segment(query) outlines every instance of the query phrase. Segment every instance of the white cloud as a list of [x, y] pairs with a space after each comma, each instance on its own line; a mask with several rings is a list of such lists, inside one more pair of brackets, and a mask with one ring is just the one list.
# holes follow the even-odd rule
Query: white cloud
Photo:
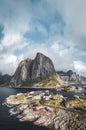
[[[85, 26], [86, 20], [86, 0], [52, 0], [42, 0], [35, 5], [33, 2], [31, 5], [31, 1], [17, 0], [1, 0], [0, 3], [0, 24], [2, 24], [4, 28], [3, 31], [4, 36], [2, 40], [0, 42], [0, 71], [3, 71], [3, 73], [10, 73], [10, 74], [14, 73], [14, 71], [20, 60], [27, 57], [33, 58], [38, 51], [43, 53], [51, 58], [53, 61], [57, 70], [63, 70], [74, 69], [81, 74], [83, 74], [86, 69], [85, 68], [86, 63], [83, 62], [83, 58], [81, 62], [81, 59], [83, 56], [86, 57], [86, 51], [85, 53], [86, 47], [86, 30]], [[47, 36], [48, 38], [46, 42], [38, 44], [33, 41], [30, 41], [28, 37], [27, 36], [27, 40], [24, 36], [25, 33], [32, 33], [37, 30], [36, 29], [42, 34]], [[62, 19], [65, 24], [64, 32], [64, 36], [60, 37], [59, 38], [58, 33], [60, 30], [60, 26], [55, 19], [55, 15], [60, 14]], [[22, 50], [22, 53], [18, 56], [14, 55], [14, 50]], [[28, 49], [27, 48], [28, 51], [23, 54], [23, 50], [26, 46]]]
[[0, 62], [1, 60], [0, 65], [0, 71], [4, 73], [3, 74], [7, 73], [12, 74], [14, 73], [16, 66], [17, 57], [13, 55], [5, 55], [1, 57], [0, 58]]
[[0, 56], [0, 72], [3, 72], [3, 74], [9, 73], [7, 74], [13, 75], [19, 63], [23, 58], [25, 56], [22, 55], [18, 57], [12, 54], [10, 54], [6, 55]]
[[56, 70], [62, 70], [62, 69], [66, 71], [69, 69], [73, 69], [74, 71], [73, 61], [71, 53], [72, 52], [68, 53], [70, 52], [66, 53], [64, 51], [64, 54], [61, 54], [62, 49], [62, 45], [57, 43], [60, 41], [56, 41], [58, 42], [56, 43], [53, 42], [53, 44], [49, 46], [49, 45], [41, 43], [39, 46], [39, 44], [35, 44], [31, 45], [28, 47], [28, 51], [25, 56], [26, 57], [34, 58], [37, 52], [40, 52], [51, 58], [54, 64]]
[[2, 0], [4, 1], [0, 1], [0, 22], [3, 26], [4, 24], [4, 34], [11, 33], [23, 33], [27, 31], [28, 29], [29, 31], [30, 25], [29, 27], [30, 19], [30, 15], [28, 9], [28, 4], [22, 0], [17, 0], [19, 1], [13, 0]]
[[3, 46], [10, 46], [19, 41], [22, 39], [20, 35], [14, 34], [6, 34], [6, 37], [5, 35], [2, 41]]
[[75, 47], [77, 45], [79, 49], [86, 49], [86, 43], [85, 45], [86, 39], [86, 30], [85, 26], [86, 22], [86, 0], [64, 0], [66, 1], [62, 0], [54, 0], [58, 2], [56, 2], [57, 9], [60, 13], [64, 19], [66, 24], [65, 31], [65, 37], [73, 40], [73, 44], [75, 44]]
[[86, 77], [86, 63], [85, 63], [81, 61], [74, 61], [74, 67], [76, 71], [77, 72], [82, 75], [85, 75]]
[[[71, 69], [82, 75], [85, 75], [84, 70], [85, 72], [85, 65], [84, 63], [82, 64], [81, 62], [74, 61], [73, 56], [73, 54], [77, 52], [73, 47], [69, 46], [68, 46], [68, 42], [65, 41], [67, 44], [63, 43], [64, 44], [60, 44], [64, 41], [62, 39], [59, 39], [58, 41], [58, 37], [56, 41], [56, 39], [54, 40], [52, 40], [52, 44], [48, 43], [51, 41], [46, 41], [49, 42], [45, 44], [43, 43], [38, 44], [36, 43], [29, 44], [28, 49], [27, 47], [28, 52], [27, 50], [24, 55], [16, 56], [10, 53], [4, 54], [2, 52], [1, 60], [0, 58], [1, 63], [0, 67], [1, 65], [0, 71], [1, 69], [3, 73], [7, 73], [12, 74], [14, 73], [18, 65], [18, 64], [22, 59], [29, 58], [33, 59], [38, 51], [39, 52], [40, 52], [44, 54], [52, 59], [56, 70], [62, 70], [66, 71], [70, 69]], [[19, 45], [20, 47], [21, 45], [21, 41]], [[11, 46], [10, 43], [9, 46]], [[83, 64], [84, 64], [84, 68], [83, 65]]]
[[0, 46], [0, 50], [1, 54], [5, 54], [3, 53], [7, 54], [11, 54], [16, 50], [22, 50], [23, 48], [28, 46], [28, 42], [27, 41], [22, 35], [16, 34], [9, 34], [5, 35], [1, 42]]
[[[85, 28], [86, 20], [86, 0], [52, 0], [54, 1], [47, 0], [48, 4], [49, 5], [51, 10], [53, 10], [53, 12], [56, 12], [60, 14], [65, 24], [64, 32], [64, 36], [66, 40], [72, 40], [72, 44], [70, 43], [68, 43], [72, 46], [76, 46], [75, 47], [77, 46], [80, 51], [82, 49], [84, 52], [86, 49], [86, 26]], [[51, 25], [51, 29], [52, 27], [54, 25]], [[56, 30], [56, 27], [55, 28]]]

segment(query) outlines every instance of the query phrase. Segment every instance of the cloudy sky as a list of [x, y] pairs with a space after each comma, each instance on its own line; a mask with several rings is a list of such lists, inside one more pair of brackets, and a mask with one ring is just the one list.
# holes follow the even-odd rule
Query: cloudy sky
[[81, 75], [85, 75], [86, 77], [86, 0], [0, 0], [0, 72], [4, 73], [12, 74], [14, 73], [16, 68], [21, 60], [28, 57], [30, 58], [34, 58], [37, 52], [41, 52], [48, 56], [53, 60], [56, 70], [62, 70], [66, 71], [69, 69], [71, 69], [75, 71]]

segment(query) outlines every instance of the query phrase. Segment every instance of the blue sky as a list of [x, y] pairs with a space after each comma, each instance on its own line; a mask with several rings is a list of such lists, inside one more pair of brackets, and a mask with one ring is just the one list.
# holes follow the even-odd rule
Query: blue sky
[[62, 70], [66, 71], [69, 69], [71, 69], [75, 71], [81, 75], [86, 75], [86, 58], [85, 60], [86, 54], [86, 22], [86, 0], [34, 0], [0, 0], [0, 70], [3, 74], [7, 73], [12, 74], [14, 73], [19, 62], [25, 58], [29, 57], [30, 58], [34, 58], [37, 52], [41, 52], [48, 56], [53, 60], [56, 70]]

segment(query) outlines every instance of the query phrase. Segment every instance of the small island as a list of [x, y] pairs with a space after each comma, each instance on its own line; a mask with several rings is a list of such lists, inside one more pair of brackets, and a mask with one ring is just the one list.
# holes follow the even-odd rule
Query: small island
[[62, 95], [56, 94], [53, 93], [48, 90], [42, 90], [40, 91], [33, 91], [25, 93], [19, 93], [15, 95], [12, 95], [6, 98], [6, 104], [11, 107], [9, 111], [12, 115], [15, 114], [18, 119], [19, 117], [19, 121], [31, 121], [36, 125], [48, 127], [49, 129], [58, 130], [70, 130], [68, 129], [75, 130], [85, 130], [86, 128], [86, 99], [81, 98], [77, 96], [75, 96], [71, 98], [63, 97]]

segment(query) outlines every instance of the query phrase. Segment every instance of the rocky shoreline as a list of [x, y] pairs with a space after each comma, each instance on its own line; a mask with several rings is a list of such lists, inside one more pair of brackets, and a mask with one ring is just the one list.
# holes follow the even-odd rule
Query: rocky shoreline
[[69, 99], [64, 97], [61, 95], [51, 93], [47, 90], [44, 90], [40, 91], [33, 91], [25, 93], [19, 93], [16, 95], [12, 95], [6, 98], [6, 104], [12, 107], [8, 109], [11, 115], [15, 114], [17, 118], [19, 118], [20, 121], [31, 121], [36, 125], [48, 127], [48, 128], [56, 130], [85, 130], [86, 128], [86, 99], [81, 99], [81, 98], [76, 96], [72, 98]]

